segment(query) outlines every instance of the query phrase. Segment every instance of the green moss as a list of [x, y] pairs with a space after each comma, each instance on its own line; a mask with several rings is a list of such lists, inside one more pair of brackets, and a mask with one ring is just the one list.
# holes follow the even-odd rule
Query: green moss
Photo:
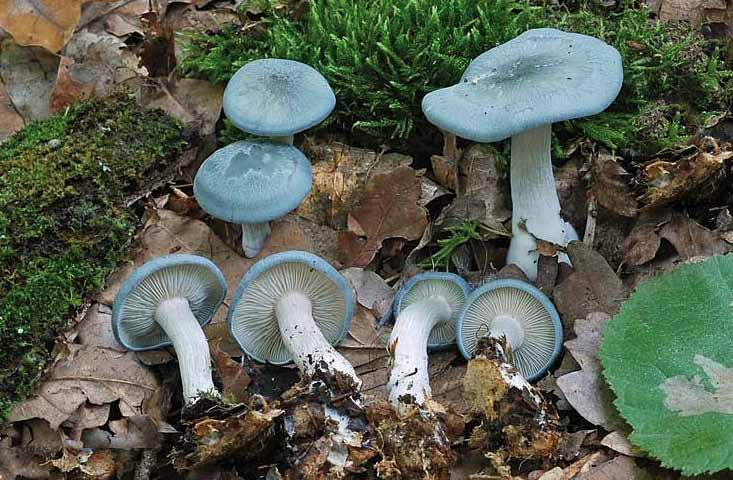
[[125, 199], [143, 187], [147, 173], [159, 171], [172, 161], [183, 146], [180, 125], [160, 111], [143, 111], [127, 96], [117, 96], [105, 101], [95, 101], [75, 106], [66, 113], [26, 127], [0, 146], [0, 338], [4, 339], [0, 352], [0, 419], [4, 418], [13, 404], [28, 395], [42, 373], [55, 337], [84, 303], [91, 293], [103, 286], [106, 277], [125, 255], [137, 223], [137, 217], [125, 207]]
[[352, 133], [354, 141], [376, 146], [385, 143], [400, 147], [409, 140], [418, 145], [438, 132], [424, 120], [420, 107], [421, 98], [428, 92], [457, 82], [472, 58], [530, 28], [548, 26], [595, 36], [615, 46], [623, 57], [625, 80], [621, 96], [605, 115], [563, 124], [557, 129], [560, 135], [582, 133], [612, 148], [630, 147], [648, 152], [660, 146], [635, 125], [650, 103], [662, 101], [686, 106], [693, 115], [680, 119], [688, 131], [694, 132], [698, 114], [705, 111], [726, 111], [733, 103], [733, 66], [714, 42], [704, 38], [687, 24], [654, 22], [648, 9], [629, 0], [623, 1], [616, 8], [605, 8], [594, 2], [561, 2], [560, 6], [549, 0], [458, 0], [454, 1], [434, 0], [312, 0], [308, 14], [293, 22], [279, 9], [268, 8], [266, 1], [258, 0], [257, 6], [265, 11], [265, 31], [226, 26], [217, 33], [190, 36], [186, 48], [187, 56], [181, 64], [184, 71], [219, 83], [226, 82], [239, 67], [255, 58], [276, 57], [298, 60], [312, 65], [324, 74], [336, 91], [338, 100], [332, 126]]

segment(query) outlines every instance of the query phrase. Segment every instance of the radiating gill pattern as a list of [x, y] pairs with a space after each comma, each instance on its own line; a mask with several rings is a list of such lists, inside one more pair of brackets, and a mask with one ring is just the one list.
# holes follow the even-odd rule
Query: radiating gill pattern
[[275, 304], [287, 292], [298, 291], [311, 298], [313, 318], [328, 342], [332, 344], [340, 338], [347, 309], [346, 301], [338, 286], [327, 276], [305, 263], [287, 262], [275, 266], [257, 276], [248, 287], [237, 304], [231, 320], [231, 332], [249, 356], [259, 361], [282, 365], [292, 360], [281, 338], [278, 322], [275, 313]]
[[139, 347], [152, 346], [168, 342], [168, 337], [155, 321], [154, 315], [157, 305], [164, 300], [179, 297], [187, 299], [192, 312], [199, 322], [203, 324], [212, 316], [222, 299], [224, 293], [216, 276], [206, 267], [194, 265], [178, 265], [164, 268], [149, 275], [142, 280], [127, 297], [122, 307], [121, 323], [125, 326], [119, 330], [124, 340]]
[[444, 322], [436, 326], [432, 331], [427, 342], [429, 346], [434, 346], [455, 343], [455, 323], [466, 299], [464, 291], [461, 287], [454, 282], [448, 280], [428, 279], [418, 282], [406, 293], [402, 299], [400, 310], [403, 310], [413, 303], [431, 296], [442, 296], [450, 306], [453, 312], [453, 316], [449, 322]]
[[509, 361], [526, 377], [531, 377], [546, 367], [553, 354], [555, 345], [555, 331], [551, 317], [540, 301], [525, 291], [511, 287], [504, 287], [488, 291], [479, 297], [469, 308], [462, 324], [462, 335], [466, 342], [466, 348], [471, 357], [474, 353], [476, 344], [479, 338], [496, 332], [492, 330], [492, 321], [499, 316], [508, 316], [516, 320], [518, 324], [524, 326], [524, 335], [522, 345], [510, 354]]

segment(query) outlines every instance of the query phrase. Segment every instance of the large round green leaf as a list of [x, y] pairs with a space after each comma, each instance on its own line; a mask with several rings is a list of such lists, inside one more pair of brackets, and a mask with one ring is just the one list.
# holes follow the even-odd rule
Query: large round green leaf
[[651, 279], [639, 285], [635, 292], [606, 327], [601, 350], [601, 358], [606, 378], [617, 397], [616, 406], [633, 428], [632, 441], [668, 466], [689, 474], [710, 473], [733, 468], [733, 256], [717, 256], [700, 263], [683, 265], [674, 271]]

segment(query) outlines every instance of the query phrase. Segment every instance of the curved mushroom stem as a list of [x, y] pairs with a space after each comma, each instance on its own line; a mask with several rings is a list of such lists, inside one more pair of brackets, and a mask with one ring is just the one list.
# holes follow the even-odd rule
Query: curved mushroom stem
[[242, 247], [246, 257], [251, 258], [259, 254], [263, 247], [271, 231], [269, 222], [263, 222], [265, 223], [242, 224]]
[[166, 333], [174, 346], [178, 360], [183, 388], [183, 395], [186, 404], [191, 404], [199, 395], [199, 391], [218, 396], [218, 392], [213, 384], [209, 346], [200, 324], [192, 313], [187, 299], [178, 297], [166, 300], [159, 304], [155, 313], [155, 320]]
[[389, 349], [393, 356], [393, 365], [388, 383], [389, 399], [394, 408], [398, 408], [403, 401], [411, 398], [416, 404], [421, 405], [432, 396], [429, 380], [427, 344], [430, 333], [437, 324], [451, 320], [453, 313], [447, 301], [442, 296], [431, 296], [410, 305], [401, 312], [397, 319], [389, 341]]
[[331, 375], [338, 372], [350, 379], [354, 388], [360, 388], [361, 382], [352, 366], [326, 339], [312, 316], [312, 302], [305, 294], [293, 291], [283, 296], [276, 304], [275, 311], [283, 341], [294, 362], [304, 376], [313, 377], [320, 373]]
[[565, 223], [560, 214], [560, 206], [555, 186], [550, 153], [551, 145], [551, 123], [514, 135], [511, 140], [511, 158], [510, 175], [513, 210], [512, 215], [512, 238], [507, 256], [507, 262], [519, 266], [530, 280], [535, 280], [537, 275], [538, 253], [535, 237], [562, 246], [566, 245]]

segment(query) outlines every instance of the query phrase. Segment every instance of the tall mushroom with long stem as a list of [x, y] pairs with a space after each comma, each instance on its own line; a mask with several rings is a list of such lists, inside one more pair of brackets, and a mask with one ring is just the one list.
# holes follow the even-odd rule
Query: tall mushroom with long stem
[[394, 305], [396, 320], [389, 341], [389, 350], [393, 357], [393, 364], [388, 382], [389, 398], [392, 405], [399, 410], [400, 404], [415, 404], [421, 406], [431, 397], [428, 369], [428, 350], [452, 345], [455, 341], [455, 328], [456, 320], [469, 291], [468, 285], [462, 278], [452, 273], [426, 272], [414, 276], [402, 287], [395, 298]]
[[606, 109], [618, 95], [623, 81], [621, 57], [616, 49], [593, 37], [546, 28], [527, 31], [514, 39], [490, 50], [473, 60], [457, 85], [434, 91], [425, 96], [422, 103], [423, 111], [429, 121], [441, 129], [470, 140], [487, 143], [511, 138], [511, 161], [510, 170], [513, 213], [512, 218], [512, 238], [506, 262], [518, 265], [532, 281], [536, 278], [538, 257], [537, 244], [538, 238], [565, 247], [569, 236], [565, 223], [560, 214], [560, 205], [555, 189], [551, 158], [551, 123], [597, 114]]
[[318, 256], [303, 251], [288, 251], [269, 256], [253, 265], [243, 278], [233, 296], [229, 311], [228, 320], [230, 332], [244, 353], [259, 362], [280, 365], [294, 362], [305, 378], [322, 381], [334, 390], [344, 393], [359, 390], [361, 383], [352, 366], [333, 346], [341, 341], [348, 332], [354, 308], [353, 294], [346, 280], [329, 264]]
[[300, 150], [290, 145], [268, 141], [239, 141], [215, 151], [199, 168], [194, 181], [194, 193], [198, 203], [204, 211], [217, 218], [242, 225], [242, 247], [246, 257], [254, 257], [260, 252], [270, 232], [270, 221], [281, 217], [297, 207], [310, 191], [312, 184], [311, 164]]
[[176, 254], [157, 258], [146, 263], [135, 271], [124, 283], [117, 295], [113, 304], [112, 321], [113, 332], [118, 343], [129, 350], [138, 351], [156, 349], [173, 344], [179, 363], [185, 403], [190, 405], [203, 393], [218, 395], [212, 379], [210, 354], [207, 340], [202, 329], [212, 318], [224, 299], [227, 289], [225, 279], [218, 267], [206, 258], [185, 254]]
[[458, 317], [456, 332], [458, 349], [467, 360], [473, 358], [479, 340], [484, 337], [505, 338], [508, 351], [504, 352], [507, 359], [528, 381], [534, 381], [542, 377], [556, 360], [561, 352], [563, 335], [560, 318], [552, 302], [538, 289], [526, 282], [514, 279], [503, 279], [486, 283], [472, 292], [466, 301]]

